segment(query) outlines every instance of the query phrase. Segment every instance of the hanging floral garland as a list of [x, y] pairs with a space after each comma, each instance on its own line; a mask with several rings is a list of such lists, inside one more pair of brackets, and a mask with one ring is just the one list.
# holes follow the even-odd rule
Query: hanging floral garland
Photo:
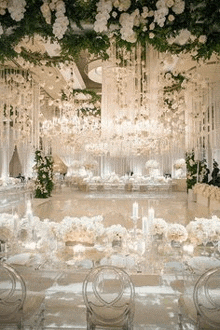
[[[42, 61], [47, 63], [71, 60], [79, 56], [82, 50], [88, 50], [88, 52], [104, 59], [108, 58], [108, 50], [112, 37], [118, 45], [130, 48], [138, 42], [143, 44], [147, 42], [161, 52], [169, 51], [174, 54], [190, 52], [194, 59], [205, 58], [210, 58], [213, 53], [219, 55], [220, 51], [220, 2], [216, 0], [109, 0], [92, 0], [88, 1], [78, 0], [28, 0], [1, 0], [0, 5], [0, 61], [21, 57], [37, 65]], [[33, 42], [37, 35], [44, 41], [56, 42], [60, 47], [59, 55], [52, 58], [46, 53], [34, 52], [26, 47], [29, 41]]]

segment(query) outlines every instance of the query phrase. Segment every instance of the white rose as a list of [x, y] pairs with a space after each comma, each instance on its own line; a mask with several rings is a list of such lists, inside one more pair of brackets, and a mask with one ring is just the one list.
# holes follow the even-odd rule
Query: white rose
[[173, 10], [175, 14], [180, 14], [184, 12], [185, 6], [185, 2], [181, 0], [175, 0], [175, 3], [173, 7], [172, 6], [172, 10]]
[[152, 32], [149, 33], [149, 38], [152, 39], [154, 38], [155, 34]]
[[176, 36], [178, 37], [176, 37], [174, 42], [180, 45], [185, 45], [189, 40], [191, 36], [190, 30], [189, 32], [187, 29], [182, 29], [181, 31], [180, 29], [179, 35]]
[[156, 5], [157, 9], [164, 8], [166, 5], [165, 0], [158, 0], [156, 3]]
[[168, 8], [164, 7], [165, 8], [157, 9], [159, 10], [155, 11], [154, 16], [154, 22], [155, 22], [161, 27], [163, 27], [166, 19], [166, 14], [167, 16], [169, 12]]
[[174, 15], [170, 14], [168, 17], [168, 20], [171, 22], [175, 20], [175, 19]]
[[49, 24], [51, 23], [51, 13], [49, 5], [46, 3], [44, 3], [40, 8], [41, 11], [43, 16], [45, 19], [48, 25]]
[[204, 35], [201, 35], [198, 40], [199, 42], [204, 44], [205, 42], [206, 44], [207, 39], [208, 38]]
[[174, 0], [166, 0], [165, 2], [167, 7], [170, 8], [174, 5]]
[[112, 13], [112, 17], [115, 18], [117, 17], [117, 12], [113, 11]]
[[126, 11], [130, 8], [131, 4], [131, 1], [129, 0], [122, 0], [121, 2], [120, 0], [119, 8], [118, 6], [119, 11]]
[[126, 39], [127, 42], [134, 43], [137, 41], [137, 35], [133, 30], [132, 34], [129, 35]]
[[155, 27], [155, 23], [153, 21], [149, 26], [149, 30], [153, 30]]
[[119, 7], [119, 0], [117, 0], [113, 2], [113, 6], [117, 8]]
[[6, 9], [8, 4], [7, 1], [8, 0], [2, 0], [0, 4], [0, 7], [4, 9]]
[[65, 3], [62, 1], [58, 1], [56, 4], [56, 10], [61, 12], [64, 13], [65, 13], [66, 9], [65, 8]]
[[147, 18], [148, 16], [149, 11], [147, 7], [145, 5], [142, 9], [142, 14], [140, 15], [144, 18]]

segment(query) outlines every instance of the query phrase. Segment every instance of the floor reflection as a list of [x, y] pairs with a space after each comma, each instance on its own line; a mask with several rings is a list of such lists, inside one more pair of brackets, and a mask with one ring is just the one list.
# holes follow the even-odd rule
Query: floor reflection
[[116, 221], [113, 217], [120, 218], [123, 223], [120, 223], [126, 227], [131, 222], [132, 208], [132, 204], [136, 201], [138, 202], [139, 210], [139, 217], [147, 216], [148, 212], [148, 208], [153, 207], [155, 211], [155, 217], [162, 218], [171, 223], [180, 223], [185, 225], [196, 217], [209, 217], [212, 215], [208, 208], [201, 206], [196, 203], [188, 202], [187, 197], [187, 193], [183, 192], [171, 192], [131, 193], [120, 192], [122, 193], [85, 192], [73, 191], [68, 187], [64, 187], [59, 193], [54, 193], [50, 199], [40, 200], [33, 199], [33, 210], [34, 214], [42, 219], [48, 218], [58, 222], [62, 220], [65, 216], [79, 217], [84, 216], [92, 216], [101, 215], [106, 219], [107, 223], [110, 222], [108, 225], [112, 224]]

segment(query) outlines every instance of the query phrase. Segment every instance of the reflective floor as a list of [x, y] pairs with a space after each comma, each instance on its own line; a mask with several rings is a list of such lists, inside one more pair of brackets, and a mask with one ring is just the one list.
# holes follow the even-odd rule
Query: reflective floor
[[[148, 211], [149, 207], [153, 207], [155, 212], [155, 217], [164, 219], [168, 222], [176, 222], [185, 225], [196, 217], [210, 217], [213, 213], [206, 207], [197, 204], [197, 203], [188, 201], [188, 197], [186, 192], [157, 192], [143, 193], [135, 192], [131, 193], [125, 192], [81, 192], [64, 186], [58, 191], [53, 193], [51, 198], [44, 200], [39, 200], [33, 199], [33, 211], [34, 215], [38, 216], [42, 219], [46, 218], [51, 219], [54, 221], [60, 221], [66, 216], [77, 216], [75, 217], [88, 216], [103, 215], [106, 226], [116, 223], [120, 223], [126, 227], [133, 222], [131, 221], [132, 211], [132, 206], [135, 201], [138, 203], [138, 207], [139, 217], [146, 216]], [[215, 211], [216, 216], [218, 212], [219, 211]]]
[[[106, 226], [119, 223], [128, 228], [132, 226], [132, 206], [135, 200], [138, 204], [139, 217], [146, 215], [149, 207], [154, 207], [156, 218], [163, 218], [168, 222], [177, 222], [185, 225], [196, 217], [210, 217], [212, 214], [209, 209], [196, 203], [188, 201], [187, 192], [154, 192], [149, 193], [101, 192], [80, 192], [64, 186], [54, 192], [51, 198], [45, 200], [37, 199], [32, 199], [33, 214], [41, 219], [47, 219], [59, 222], [66, 216], [76, 217], [102, 215]], [[86, 329], [86, 310], [82, 295], [82, 283], [88, 271], [87, 269], [75, 271], [71, 269], [60, 270], [48, 269], [39, 269], [19, 264], [15, 266], [23, 276], [29, 292], [43, 292], [45, 296], [45, 329]], [[171, 330], [181, 329], [178, 320], [178, 300], [183, 290], [183, 282], [176, 272], [168, 274], [141, 274], [132, 272], [131, 276], [135, 285], [135, 304], [136, 308], [134, 322], [134, 330]], [[137, 226], [141, 226], [141, 220]], [[219, 216], [218, 211], [214, 213]]]

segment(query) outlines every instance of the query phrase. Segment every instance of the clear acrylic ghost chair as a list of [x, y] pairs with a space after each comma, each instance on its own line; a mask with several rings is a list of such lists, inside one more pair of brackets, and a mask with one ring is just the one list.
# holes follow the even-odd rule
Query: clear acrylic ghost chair
[[87, 330], [93, 330], [98, 328], [105, 329], [120, 329], [129, 330], [133, 329], [134, 305], [134, 286], [128, 274], [123, 270], [117, 267], [111, 266], [100, 266], [92, 269], [83, 282], [83, 296], [87, 312]]
[[193, 329], [204, 330], [220, 330], [220, 267], [216, 267], [205, 271], [204, 273], [195, 279], [194, 283], [189, 287], [187, 286], [183, 295], [180, 297], [179, 302], [180, 313], [179, 316], [179, 329], [185, 329], [185, 326], [191, 324], [193, 327]]
[[38, 330], [43, 329], [44, 324], [44, 300], [45, 296], [36, 293], [30, 294], [32, 293], [27, 292], [25, 283], [22, 277], [15, 268], [1, 260], [0, 265], [0, 329], [29, 329]]
[[26, 295], [26, 289], [25, 284], [21, 276], [16, 272], [14, 268], [7, 264], [3, 262], [0, 265], [0, 328], [2, 327], [17, 326], [18, 329], [22, 328], [23, 312], [23, 307]]
[[200, 276], [194, 287], [193, 298], [197, 313], [197, 325], [198, 329], [220, 329], [220, 267], [210, 269]]

